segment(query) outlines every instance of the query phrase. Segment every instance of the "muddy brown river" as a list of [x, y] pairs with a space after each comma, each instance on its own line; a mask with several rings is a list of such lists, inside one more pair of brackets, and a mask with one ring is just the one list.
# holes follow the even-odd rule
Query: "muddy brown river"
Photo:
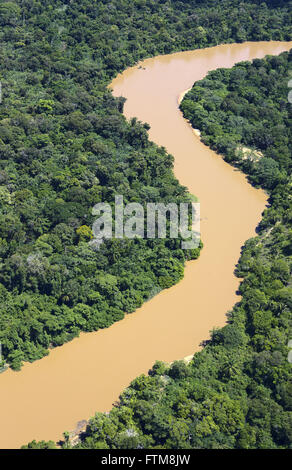
[[49, 356], [31, 364], [25, 364], [20, 372], [7, 371], [0, 375], [0, 448], [16, 448], [33, 439], [58, 440], [64, 430], [73, 430], [79, 420], [87, 419], [97, 411], [108, 411], [123, 389], [139, 374], [146, 373], [156, 360], [172, 361], [192, 354], [200, 348], [200, 343], [209, 337], [209, 330], [225, 323], [226, 313], [239, 298], [235, 295], [239, 284], [233, 273], [243, 242], [255, 234], [255, 228], [259, 221], [267, 200], [263, 191], [252, 188], [243, 175], [224, 162], [222, 158], [203, 145], [178, 110], [178, 100], [181, 93], [211, 70], [220, 67], [230, 67], [237, 62], [279, 53], [292, 47], [292, 42], [260, 42], [217, 46], [209, 49], [184, 52], [148, 59], [118, 76], [111, 84], [115, 96], [124, 95], [127, 99], [124, 112], [127, 117], [135, 116], [151, 125], [150, 138], [158, 144], [165, 146], [175, 158], [174, 174], [191, 192], [199, 197], [201, 205], [201, 232], [204, 245], [200, 258], [187, 264], [184, 279], [177, 285], [161, 293], [135, 312], [106, 330], [81, 335], [73, 341], [51, 351]]

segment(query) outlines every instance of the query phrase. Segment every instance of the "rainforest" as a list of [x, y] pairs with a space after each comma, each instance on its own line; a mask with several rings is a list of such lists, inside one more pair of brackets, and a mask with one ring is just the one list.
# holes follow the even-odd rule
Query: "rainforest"
[[[104, 201], [114, 206], [115, 196], [122, 194], [126, 203], [190, 203], [194, 198], [173, 173], [175, 156], [149, 139], [150, 125], [134, 117], [127, 120], [123, 114], [125, 98], [113, 96], [109, 84], [117, 74], [149, 57], [246, 41], [292, 41], [291, 2], [284, 1], [200, 0], [187, 1], [155, 0], [51, 1], [22, 0], [13, 2], [0, 2], [0, 70], [1, 92], [0, 115], [0, 328], [2, 379], [9, 367], [21, 374], [22, 363], [37, 361], [81, 333], [108, 328], [161, 292], [182, 281], [186, 264], [199, 258], [204, 241], [194, 250], [181, 250], [181, 239], [107, 239], [97, 251], [91, 247], [94, 204]], [[87, 423], [86, 428], [73, 443], [69, 432], [64, 432], [63, 448], [125, 449], [140, 448], [189, 449], [240, 448], [292, 448], [292, 396], [291, 365], [287, 359], [291, 334], [292, 287], [291, 134], [291, 104], [288, 99], [292, 57], [289, 51], [276, 56], [241, 62], [230, 69], [218, 68], [196, 83], [179, 104], [184, 117], [201, 135], [202, 142], [222, 156], [226, 162], [246, 175], [251, 185], [265, 190], [269, 200], [255, 237], [246, 241], [234, 273], [241, 281], [238, 294], [242, 297], [227, 314], [227, 324], [222, 328], [213, 328], [210, 338], [202, 338], [203, 348], [188, 362], [181, 359], [169, 364], [159, 358], [149, 371], [133, 380], [109, 413], [98, 412]], [[25, 448], [55, 448], [55, 441], [34, 440], [23, 444]]]

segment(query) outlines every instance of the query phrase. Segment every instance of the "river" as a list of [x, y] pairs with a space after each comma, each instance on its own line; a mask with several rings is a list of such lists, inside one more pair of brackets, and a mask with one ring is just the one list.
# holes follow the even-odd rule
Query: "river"
[[161, 293], [132, 314], [105, 330], [85, 334], [62, 346], [51, 351], [49, 356], [31, 364], [25, 364], [20, 372], [7, 371], [0, 375], [0, 448], [16, 448], [33, 439], [56, 440], [62, 437], [62, 431], [73, 430], [78, 420], [87, 419], [97, 411], [108, 411], [123, 389], [139, 374], [146, 373], [156, 360], [172, 361], [192, 354], [200, 348], [200, 343], [209, 337], [209, 332], [213, 327], [225, 325], [226, 313], [239, 298], [235, 295], [239, 284], [233, 273], [242, 246], [245, 240], [254, 235], [267, 199], [263, 191], [252, 188], [241, 173], [224, 162], [222, 158], [203, 145], [182, 116], [178, 108], [178, 100], [181, 93], [192, 86], [194, 82], [205, 76], [208, 71], [220, 67], [230, 67], [238, 61], [262, 57], [267, 54], [277, 54], [292, 47], [292, 43], [263, 42], [223, 45], [212, 48], [155, 57], [127, 70], [112, 82], [113, 94], [127, 97], [124, 113], [127, 117], [135, 116], [151, 125], [150, 138], [167, 149], [175, 158], [174, 172], [179, 181], [201, 200], [201, 230], [204, 246], [200, 258], [187, 264], [184, 279], [177, 285]]

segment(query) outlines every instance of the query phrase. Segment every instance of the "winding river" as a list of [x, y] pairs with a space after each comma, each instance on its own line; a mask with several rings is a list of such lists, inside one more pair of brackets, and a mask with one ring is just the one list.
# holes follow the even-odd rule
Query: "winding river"
[[16, 373], [9, 370], [0, 375], [0, 448], [16, 448], [33, 439], [60, 439], [63, 431], [75, 429], [78, 420], [87, 419], [97, 411], [108, 411], [121, 392], [136, 375], [147, 372], [155, 360], [173, 361], [192, 354], [199, 349], [201, 341], [208, 338], [210, 329], [225, 324], [225, 314], [239, 298], [235, 295], [239, 284], [233, 273], [243, 242], [254, 234], [267, 200], [265, 193], [251, 187], [244, 176], [203, 145], [178, 110], [178, 102], [180, 94], [206, 75], [207, 71], [220, 67], [230, 67], [237, 62], [279, 53], [292, 47], [292, 42], [262, 42], [223, 45], [203, 50], [190, 51], [152, 58], [126, 71], [115, 79], [111, 85], [115, 96], [124, 95], [127, 99], [124, 112], [127, 117], [135, 116], [151, 125], [150, 138], [167, 149], [175, 158], [174, 174], [191, 192], [199, 197], [201, 204], [201, 229], [204, 246], [199, 260], [190, 262], [186, 266], [184, 279], [177, 285], [161, 293], [135, 312], [108, 329], [94, 333], [82, 334], [73, 341], [51, 351], [48, 357], [31, 364], [25, 364], [21, 371]]

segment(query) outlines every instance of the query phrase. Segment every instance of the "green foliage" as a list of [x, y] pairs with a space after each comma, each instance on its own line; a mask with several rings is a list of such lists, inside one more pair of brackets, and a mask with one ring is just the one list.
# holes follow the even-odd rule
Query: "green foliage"
[[[81, 332], [106, 327], [123, 317], [124, 312], [132, 312], [154, 293], [171, 286], [182, 278], [185, 260], [198, 258], [200, 249], [185, 252], [167, 240], [143, 241], [135, 240], [109, 241], [96, 253], [86, 245], [91, 236], [86, 227], [91, 227], [93, 221], [91, 210], [96, 203], [102, 201], [113, 202], [115, 194], [123, 194], [125, 203], [137, 201], [182, 202], [191, 198], [172, 175], [172, 159], [165, 151], [149, 142], [147, 135], [148, 126], [133, 119], [128, 123], [122, 115], [124, 99], [114, 99], [105, 87], [117, 73], [147, 56], [247, 39], [290, 39], [291, 31], [287, 22], [288, 5], [275, 10], [263, 4], [259, 7], [253, 2], [233, 2], [226, 0], [218, 6], [216, 1], [192, 2], [139, 0], [67, 2], [48, 0], [44, 3], [23, 1], [0, 3], [1, 53], [5, 59], [1, 68], [2, 100], [0, 114], [0, 282], [7, 290], [7, 302], [1, 307], [0, 334], [5, 359], [18, 369], [22, 360], [34, 360], [47, 353], [48, 349], [71, 339]], [[115, 276], [118, 280], [115, 286], [104, 289], [99, 281], [106, 275]], [[74, 307], [79, 304], [88, 305], [91, 310], [90, 314], [75, 313]], [[259, 168], [258, 178], [269, 178], [271, 168]]]
[[26, 445], [25, 445], [20, 448], [25, 449], [56, 449], [56, 446], [54, 442], [52, 441], [47, 441], [49, 442], [43, 441], [36, 442], [35, 440]]
[[[24, 360], [34, 361], [48, 353], [48, 349], [70, 340], [81, 331], [91, 331], [107, 327], [138, 307], [154, 293], [181, 280], [185, 260], [199, 256], [199, 250], [186, 254], [169, 240], [112, 240], [104, 243], [97, 254], [88, 244], [92, 222], [91, 207], [101, 200], [113, 203], [115, 194], [123, 194], [125, 202], [184, 202], [191, 198], [172, 174], [172, 158], [164, 151], [148, 141], [147, 126], [134, 119], [128, 123], [122, 115], [124, 99], [114, 99], [105, 87], [118, 72], [148, 56], [244, 40], [291, 40], [291, 2], [277, 1], [208, 0], [194, 1], [159, 0], [45, 1], [0, 2], [0, 30], [2, 102], [0, 109], [0, 337], [4, 359], [17, 370]], [[90, 421], [78, 448], [257, 448], [291, 446], [291, 387], [289, 383], [290, 364], [286, 361], [291, 305], [291, 210], [288, 196], [291, 191], [291, 132], [287, 99], [287, 55], [241, 65], [229, 71], [217, 70], [187, 96], [182, 104], [189, 120], [201, 129], [204, 141], [224, 154], [228, 161], [236, 162], [236, 149], [241, 143], [263, 152], [265, 158], [257, 163], [246, 159], [238, 163], [255, 184], [265, 186], [271, 193], [271, 208], [265, 213], [259, 237], [246, 243], [237, 271], [245, 279], [241, 285], [242, 301], [232, 310], [227, 327], [213, 333], [211, 342], [187, 365], [180, 361], [169, 366], [156, 363], [149, 376], [137, 378], [121, 396], [120, 404], [108, 414], [97, 413]], [[33, 442], [27, 448], [53, 448], [52, 442]], [[65, 447], [70, 447], [69, 436], [65, 434]]]

